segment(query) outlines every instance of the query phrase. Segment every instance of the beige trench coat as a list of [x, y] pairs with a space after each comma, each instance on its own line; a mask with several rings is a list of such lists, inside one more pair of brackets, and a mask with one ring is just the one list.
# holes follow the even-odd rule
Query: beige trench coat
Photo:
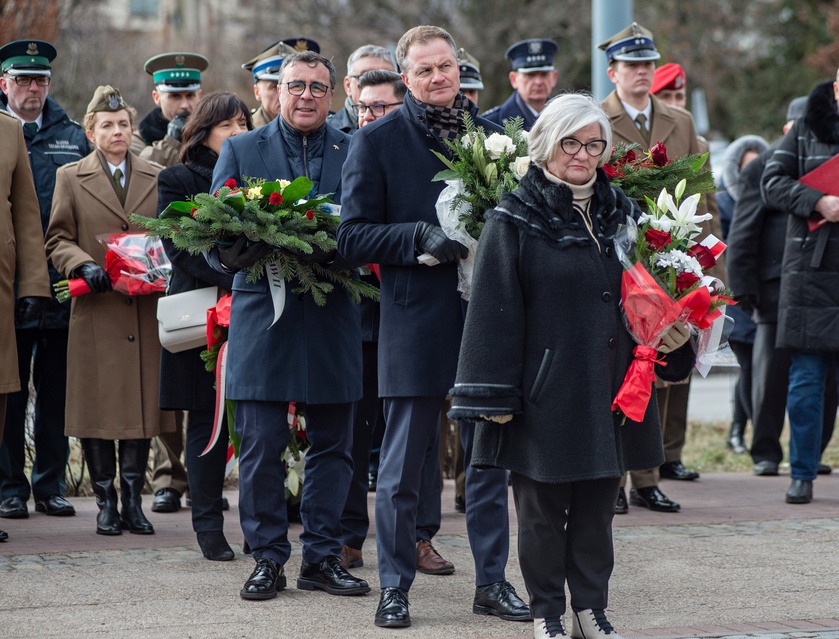
[[[176, 429], [173, 414], [158, 409], [160, 353], [156, 316], [158, 294], [132, 297], [116, 292], [79, 296], [72, 301], [68, 349], [68, 372], [65, 434], [77, 437], [111, 439], [143, 439]], [[46, 242], [47, 253], [57, 269], [65, 276], [72, 276], [80, 265], [91, 260], [104, 267], [106, 249], [95, 237], [101, 234], [144, 231], [128, 221], [131, 212], [154, 218], [157, 198], [156, 179], [161, 167], [130, 154], [125, 206], [120, 205], [110, 177], [96, 151], [81, 160], [61, 167], [58, 172]]]
[[36, 193], [20, 121], [0, 109], [0, 219], [0, 394], [8, 394], [20, 390], [14, 323], [15, 298], [14, 282], [17, 277], [20, 297], [51, 297], [51, 291], [47, 269], [39, 204]]

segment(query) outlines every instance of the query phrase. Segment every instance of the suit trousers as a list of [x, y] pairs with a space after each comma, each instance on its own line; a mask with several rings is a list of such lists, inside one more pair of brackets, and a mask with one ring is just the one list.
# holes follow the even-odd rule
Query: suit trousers
[[188, 422], [191, 414], [186, 414], [182, 411], [175, 411], [176, 431], [160, 434], [152, 440], [154, 452], [154, 468], [152, 482], [152, 491], [156, 492], [164, 488], [172, 488], [182, 496], [189, 486], [186, 467], [181, 460], [181, 456], [184, 452], [184, 420]]
[[7, 399], [7, 394], [3, 393], [0, 393], [0, 440], [4, 434], [5, 418]]
[[573, 609], [606, 609], [608, 604], [608, 586], [614, 563], [614, 556], [611, 525], [620, 481], [619, 477], [559, 483], [543, 483], [514, 472], [511, 477], [518, 521], [518, 546], [520, 567], [529, 596], [533, 618], [561, 617], [566, 611], [565, 585], [567, 581]]
[[470, 465], [476, 425], [473, 421], [461, 421], [459, 425], [460, 431], [460, 439], [464, 452], [466, 513], [467, 533], [475, 565], [476, 579], [476, 586], [484, 586], [506, 580], [505, 569], [509, 552], [509, 525], [507, 471], [500, 469], [477, 470]]
[[[239, 511], [242, 530], [255, 558], [270, 558], [282, 565], [289, 559], [291, 549], [288, 539], [288, 520], [284, 490], [285, 473], [281, 459], [289, 440], [288, 403], [238, 400], [236, 406], [235, 431], [241, 438], [239, 465], [240, 483]], [[352, 474], [351, 446], [354, 403], [306, 404], [307, 435], [311, 446], [307, 452], [300, 511], [303, 527], [301, 536], [303, 560], [316, 564], [330, 556], [339, 556], [343, 547], [340, 520]]]
[[224, 483], [228, 446], [229, 442], [227, 420], [223, 421], [219, 438], [214, 447], [206, 455], [200, 456], [211, 437], [214, 420], [213, 410], [190, 410], [186, 436], [186, 458], [189, 469], [189, 490], [191, 502], [191, 515], [194, 532], [204, 532], [223, 531], [222, 494]]
[[17, 496], [26, 501], [30, 494], [30, 484], [25, 475], [26, 453], [25, 431], [26, 409], [29, 397], [30, 372], [35, 391], [34, 444], [35, 453], [31, 475], [31, 492], [36, 500], [43, 500], [53, 495], [65, 495], [65, 469], [69, 453], [68, 438], [64, 435], [67, 362], [68, 328], [44, 329], [31, 328], [15, 330], [18, 356], [18, 371], [22, 390], [8, 395], [7, 406], [5, 414], [7, 427], [0, 448], [0, 499]]
[[[427, 534], [434, 509], [439, 513], [440, 505], [439, 476], [439, 419], [444, 396], [426, 396], [384, 398], [385, 428], [380, 457], [375, 509], [377, 550], [381, 588], [396, 587], [409, 591], [416, 573], [416, 539], [422, 532], [418, 529], [418, 522], [422, 523]], [[422, 518], [418, 517], [421, 485], [430, 483], [433, 478], [434, 490], [423, 491]]]

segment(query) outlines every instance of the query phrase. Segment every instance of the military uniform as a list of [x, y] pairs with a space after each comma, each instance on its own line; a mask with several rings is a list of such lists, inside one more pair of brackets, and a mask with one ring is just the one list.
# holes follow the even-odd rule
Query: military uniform
[[[273, 82], [275, 92], [279, 78], [279, 72], [283, 59], [296, 51], [289, 42], [297, 43], [298, 39], [290, 39], [285, 41], [279, 41], [271, 45], [242, 65], [242, 69], [252, 72], [254, 85], [260, 81]], [[258, 128], [266, 125], [272, 121], [276, 115], [271, 116], [262, 103], [258, 108], [252, 111], [252, 117], [254, 128]], [[313, 50], [319, 52], [319, 46], [314, 41], [302, 39], [302, 42], [314, 44]]]

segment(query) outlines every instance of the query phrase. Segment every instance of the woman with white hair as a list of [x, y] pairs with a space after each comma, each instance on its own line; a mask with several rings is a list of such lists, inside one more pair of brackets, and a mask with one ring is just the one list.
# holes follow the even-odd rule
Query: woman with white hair
[[[488, 212], [477, 254], [472, 292], [462, 344], [450, 416], [485, 420], [478, 425], [472, 461], [475, 467], [510, 470], [519, 524], [519, 559], [532, 610], [535, 638], [564, 637], [565, 583], [570, 590], [572, 610], [570, 636], [579, 639], [620, 639], [606, 617], [608, 585], [614, 562], [611, 529], [620, 478], [626, 470], [656, 467], [664, 461], [656, 400], [650, 402], [643, 422], [622, 422], [610, 406], [631, 362], [635, 343], [626, 329], [620, 306], [622, 266], [615, 253], [613, 238], [620, 225], [642, 213], [636, 204], [610, 183], [601, 168], [608, 156], [612, 135], [608, 116], [588, 95], [568, 94], [555, 98], [540, 115], [529, 137], [531, 165], [517, 190], [502, 197], [497, 208]], [[678, 324], [665, 335], [659, 349], [667, 365], [655, 367], [661, 378], [674, 381], [686, 377], [694, 361], [686, 327]]]

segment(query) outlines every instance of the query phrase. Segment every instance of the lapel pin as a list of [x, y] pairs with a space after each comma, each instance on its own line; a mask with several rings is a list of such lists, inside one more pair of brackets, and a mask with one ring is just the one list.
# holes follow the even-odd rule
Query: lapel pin
[[339, 147], [338, 145], [333, 145], [333, 149], [337, 151], [341, 149]]

